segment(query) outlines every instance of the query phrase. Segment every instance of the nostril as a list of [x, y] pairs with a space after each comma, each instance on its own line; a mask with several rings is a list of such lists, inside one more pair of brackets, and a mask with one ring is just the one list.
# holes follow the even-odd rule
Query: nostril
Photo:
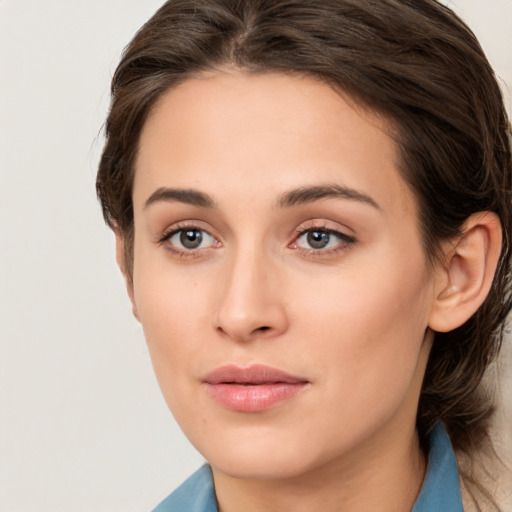
[[266, 331], [270, 329], [270, 327], [268, 326], [263, 326], [259, 328], [256, 330], [262, 331]]

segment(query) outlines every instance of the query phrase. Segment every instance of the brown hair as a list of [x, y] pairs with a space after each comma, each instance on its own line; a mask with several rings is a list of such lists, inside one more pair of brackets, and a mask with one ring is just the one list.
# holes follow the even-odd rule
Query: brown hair
[[501, 220], [504, 235], [502, 252], [491, 291], [481, 309], [461, 327], [449, 333], [436, 333], [420, 399], [417, 423], [423, 444], [436, 422], [443, 421], [457, 450], [474, 453], [486, 439], [493, 403], [483, 394], [481, 384], [484, 373], [499, 351], [511, 298], [510, 276], [512, 219], [511, 188], [512, 166], [509, 125], [495, 76], [473, 33], [452, 11], [433, 0], [170, 0], [147, 22], [127, 47], [112, 82], [112, 104], [106, 127], [106, 143], [99, 167], [97, 189], [107, 224], [124, 235], [128, 271], [132, 268], [134, 227], [131, 194], [139, 137], [148, 113], [166, 90], [203, 71], [229, 66], [251, 73], [278, 71], [299, 73], [317, 77], [347, 93], [360, 104], [384, 115], [394, 125], [401, 154], [401, 173], [418, 200], [424, 249], [431, 262], [436, 259], [440, 242], [458, 235], [464, 220], [477, 211], [494, 211]]

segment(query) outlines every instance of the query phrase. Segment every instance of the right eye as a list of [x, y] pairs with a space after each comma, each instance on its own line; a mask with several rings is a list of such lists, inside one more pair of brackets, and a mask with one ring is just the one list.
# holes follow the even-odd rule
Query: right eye
[[207, 248], [214, 247], [218, 242], [214, 237], [204, 230], [196, 227], [181, 227], [171, 231], [164, 236], [160, 241], [168, 246], [172, 251], [180, 253], [185, 253]]

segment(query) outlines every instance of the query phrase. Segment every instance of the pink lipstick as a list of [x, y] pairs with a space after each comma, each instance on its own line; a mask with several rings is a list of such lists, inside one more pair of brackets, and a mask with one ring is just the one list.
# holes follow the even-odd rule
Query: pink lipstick
[[234, 411], [243, 412], [261, 412], [271, 408], [276, 405], [295, 396], [309, 385], [309, 381], [301, 377], [294, 376], [277, 369], [261, 365], [253, 365], [246, 368], [242, 368], [235, 365], [227, 365], [218, 368], [206, 376], [203, 380], [207, 393], [215, 400], [225, 407]]

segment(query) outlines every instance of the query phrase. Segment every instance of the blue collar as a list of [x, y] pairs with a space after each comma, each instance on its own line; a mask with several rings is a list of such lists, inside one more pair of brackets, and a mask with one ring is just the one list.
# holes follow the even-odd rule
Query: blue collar
[[204, 465], [190, 477], [169, 496], [156, 507], [152, 512], [218, 512], [211, 469], [209, 465]]
[[417, 500], [411, 512], [433, 512], [437, 511], [450, 512], [463, 512], [462, 501], [460, 490], [459, 476], [457, 462], [447, 432], [442, 424], [438, 423], [432, 433], [429, 442], [430, 447], [427, 471], [423, 485]]
[[[430, 448], [428, 464], [426, 475], [420, 494], [411, 512], [463, 512], [457, 463], [449, 438], [443, 426], [439, 423], [434, 429], [430, 438]], [[206, 465], [201, 468], [152, 511], [154, 512], [218, 512], [211, 469]]]

